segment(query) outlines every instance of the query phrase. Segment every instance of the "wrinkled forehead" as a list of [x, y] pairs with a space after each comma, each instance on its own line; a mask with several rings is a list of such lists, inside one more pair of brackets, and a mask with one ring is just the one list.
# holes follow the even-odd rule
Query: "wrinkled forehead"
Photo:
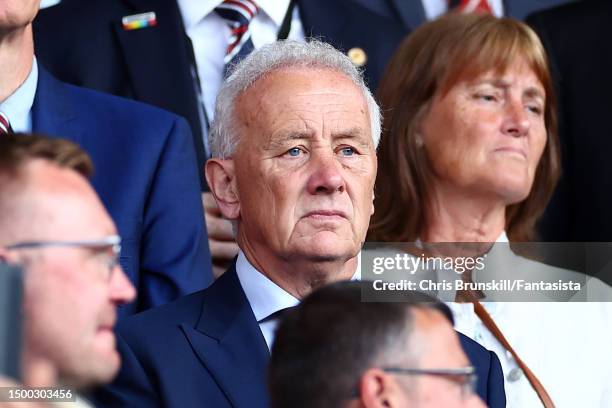
[[240, 94], [236, 102], [236, 116], [242, 127], [241, 135], [252, 137], [254, 133], [263, 133], [269, 138], [286, 137], [288, 133], [298, 132], [303, 135], [310, 134], [314, 136], [321, 133], [321, 127], [325, 126], [324, 131], [329, 134], [346, 132], [355, 135], [362, 135], [371, 139], [370, 118], [366, 101], [362, 91], [351, 79], [341, 72], [325, 68], [303, 67], [293, 67], [275, 70], [258, 80], [249, 88]]

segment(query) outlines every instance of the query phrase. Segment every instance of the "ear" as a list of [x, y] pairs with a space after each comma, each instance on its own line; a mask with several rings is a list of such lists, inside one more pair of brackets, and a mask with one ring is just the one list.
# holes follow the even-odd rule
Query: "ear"
[[408, 399], [405, 395], [404, 391], [391, 375], [377, 368], [373, 368], [365, 371], [360, 379], [359, 386], [360, 399], [364, 408], [409, 408], [410, 406]]
[[15, 263], [16, 261], [16, 257], [11, 255], [10, 251], [6, 250], [7, 249], [1, 246], [0, 247], [0, 264]]
[[237, 192], [234, 163], [232, 159], [225, 159], [211, 158], [206, 162], [205, 169], [205, 173], [208, 185], [216, 201], [223, 216], [228, 219], [233, 220], [238, 219], [240, 214], [240, 208], [239, 197]]

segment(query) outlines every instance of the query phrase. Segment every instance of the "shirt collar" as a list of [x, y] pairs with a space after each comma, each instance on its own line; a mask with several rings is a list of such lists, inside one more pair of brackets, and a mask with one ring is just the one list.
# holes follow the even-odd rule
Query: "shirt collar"
[[12, 129], [16, 132], [29, 132], [31, 128], [30, 119], [30, 113], [33, 103], [35, 97], [38, 79], [38, 70], [36, 57], [34, 58], [31, 70], [24, 82], [3, 102], [0, 105], [0, 111], [6, 114], [9, 119]]
[[255, 268], [248, 260], [242, 251], [239, 251], [238, 257], [236, 263], [236, 270], [239, 280], [247, 298], [257, 321], [260, 322], [271, 315], [283, 309], [296, 306], [300, 301], [280, 287]]
[[256, 3], [262, 11], [266, 13], [270, 17], [277, 27], [281, 26], [289, 5], [289, 0], [255, 0]]
[[[236, 263], [236, 270], [239, 280], [255, 316], [256, 320], [260, 322], [278, 311], [298, 305], [300, 301], [268, 278], [254, 267], [248, 260], [242, 251], [239, 251], [238, 257]], [[360, 259], [361, 253], [359, 252], [357, 269], [351, 280], [361, 280]]]
[[509, 243], [509, 240], [506, 231], [504, 230], [496, 240], [496, 243]]
[[[205, 17], [211, 13], [215, 8], [223, 2], [222, 0], [177, 0], [185, 27], [188, 28], [200, 22]], [[289, 0], [254, 0], [260, 10], [270, 17], [277, 27], [281, 26], [289, 5]]]

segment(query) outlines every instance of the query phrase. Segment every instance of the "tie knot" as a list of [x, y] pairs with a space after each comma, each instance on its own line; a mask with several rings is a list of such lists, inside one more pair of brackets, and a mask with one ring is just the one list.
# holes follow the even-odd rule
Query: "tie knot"
[[252, 19], [258, 11], [258, 7], [254, 1], [250, 0], [224, 0], [220, 5], [215, 8], [215, 12], [227, 22], [233, 30], [242, 27], [247, 27]]
[[0, 135], [3, 135], [12, 134], [13, 132], [8, 118], [7, 115], [2, 112], [0, 112]]
[[226, 0], [215, 8], [215, 12], [228, 23], [231, 31], [224, 59], [225, 68], [224, 69], [224, 76], [227, 76], [228, 68], [234, 65], [252, 51], [254, 47], [250, 38], [251, 36], [249, 25], [250, 22], [257, 12], [258, 8], [255, 2], [251, 0]]
[[449, 0], [449, 10], [458, 11], [462, 13], [471, 13], [471, 12], [492, 14], [493, 12], [491, 6], [487, 0]]

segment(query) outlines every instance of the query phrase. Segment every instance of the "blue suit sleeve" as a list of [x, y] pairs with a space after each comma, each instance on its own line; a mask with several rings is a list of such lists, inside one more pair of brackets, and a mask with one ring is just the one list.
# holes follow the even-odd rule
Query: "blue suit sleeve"
[[116, 334], [117, 342], [117, 348], [121, 355], [121, 368], [115, 380], [110, 384], [95, 390], [90, 397], [95, 406], [99, 408], [128, 408], [136, 407], [147, 408], [160, 407], [160, 404], [152, 385], [143, 368], [129, 346], [122, 338], [119, 334]]
[[151, 188], [144, 213], [140, 271], [141, 275], [138, 290], [138, 309], [141, 310], [160, 305], [186, 294], [205, 288], [212, 282], [212, 271], [198, 175], [196, 169], [196, 160], [189, 127], [183, 118], [174, 119], [152, 181]]
[[487, 397], [488, 395], [487, 405], [491, 408], [506, 408], [506, 399], [504, 383], [504, 377], [500, 361], [496, 354], [490, 350], [489, 352], [491, 357], [489, 371], [488, 388]]

